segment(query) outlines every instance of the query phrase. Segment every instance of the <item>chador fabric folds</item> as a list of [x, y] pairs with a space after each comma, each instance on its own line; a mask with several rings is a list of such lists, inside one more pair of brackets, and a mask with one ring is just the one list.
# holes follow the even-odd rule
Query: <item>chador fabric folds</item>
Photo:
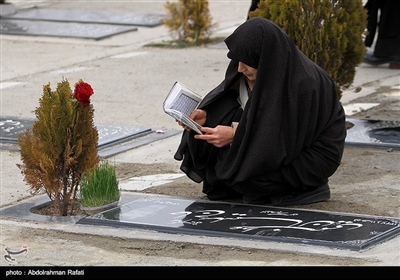
[[[196, 182], [203, 182], [203, 193], [210, 194], [217, 190], [227, 190], [240, 195], [269, 195], [296, 191], [300, 192], [326, 184], [329, 178], [337, 169], [341, 161], [346, 133], [344, 111], [339, 101], [334, 82], [327, 73], [303, 54], [281, 28], [265, 18], [250, 18], [224, 40], [229, 50], [228, 56], [231, 60], [225, 75], [225, 79], [205, 96], [199, 108], [207, 112], [206, 128], [221, 125], [231, 126], [232, 122], [239, 122], [232, 143], [221, 148], [217, 148], [206, 141], [195, 139], [193, 131], [184, 131], [181, 141], [174, 158], [182, 161], [181, 169], [190, 178]], [[238, 83], [243, 74], [238, 71], [239, 61], [258, 70], [253, 90], [243, 110], [238, 101]]]

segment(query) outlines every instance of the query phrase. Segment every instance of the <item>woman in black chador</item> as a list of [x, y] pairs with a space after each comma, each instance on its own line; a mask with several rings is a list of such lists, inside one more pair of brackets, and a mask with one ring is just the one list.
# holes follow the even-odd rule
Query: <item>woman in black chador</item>
[[203, 135], [197, 134], [186, 127], [179, 147], [174, 157], [178, 160], [182, 160], [181, 169], [189, 178], [198, 183], [203, 182], [203, 191], [211, 201], [237, 197], [243, 197], [243, 202], [248, 203], [284, 206], [314, 203], [327, 200], [331, 197], [327, 179], [337, 170], [342, 157], [346, 132], [344, 111], [339, 101], [334, 82], [327, 73], [304, 55], [280, 28], [265, 18], [251, 18], [238, 27], [225, 41], [229, 51], [227, 55], [231, 60], [222, 83], [206, 95], [198, 109], [191, 114], [191, 118], [201, 124]]

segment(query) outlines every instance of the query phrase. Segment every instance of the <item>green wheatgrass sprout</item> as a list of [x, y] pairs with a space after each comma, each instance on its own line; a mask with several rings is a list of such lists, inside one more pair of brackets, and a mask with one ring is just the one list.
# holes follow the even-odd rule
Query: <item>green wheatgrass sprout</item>
[[119, 199], [120, 195], [119, 183], [116, 174], [115, 168], [106, 161], [99, 164], [98, 168], [92, 173], [88, 174], [83, 174], [81, 182], [80, 195], [81, 203], [83, 207], [95, 207], [108, 204], [116, 201]]

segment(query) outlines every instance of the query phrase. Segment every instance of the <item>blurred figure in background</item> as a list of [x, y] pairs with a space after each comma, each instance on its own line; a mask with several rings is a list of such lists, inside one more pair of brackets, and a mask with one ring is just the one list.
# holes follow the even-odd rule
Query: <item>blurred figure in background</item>
[[365, 6], [368, 13], [368, 19], [367, 26], [368, 34], [365, 40], [365, 45], [370, 48], [374, 43], [375, 38], [376, 36], [375, 48], [364, 56], [364, 62], [371, 65], [377, 65], [389, 63], [389, 68], [400, 69], [400, 0], [368, 0]]
[[249, 9], [247, 19], [249, 19], [249, 13], [257, 9], [258, 7], [258, 3], [259, 5], [260, 0], [252, 0], [251, 3], [251, 5]]

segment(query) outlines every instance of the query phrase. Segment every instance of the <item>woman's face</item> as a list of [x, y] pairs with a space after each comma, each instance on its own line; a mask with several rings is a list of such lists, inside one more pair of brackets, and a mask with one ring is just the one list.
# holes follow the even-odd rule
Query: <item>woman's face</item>
[[257, 73], [257, 69], [251, 67], [242, 62], [239, 61], [238, 68], [238, 72], [239, 72], [246, 76], [246, 78], [250, 81], [255, 81], [256, 79]]

